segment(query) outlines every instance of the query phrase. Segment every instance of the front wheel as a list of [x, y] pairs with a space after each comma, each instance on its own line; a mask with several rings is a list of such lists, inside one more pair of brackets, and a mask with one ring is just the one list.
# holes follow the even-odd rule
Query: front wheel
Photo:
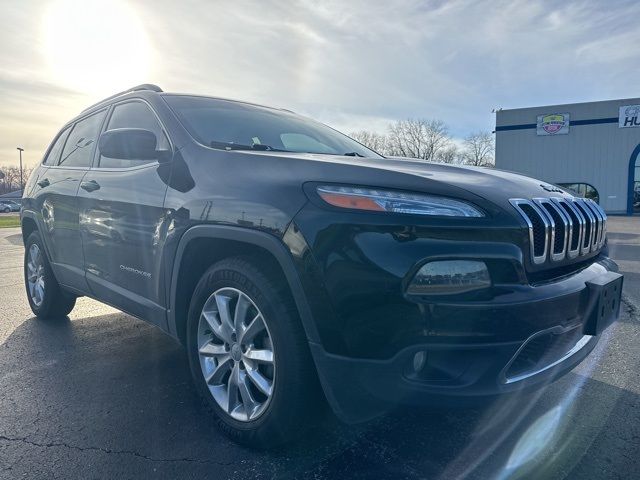
[[3, 212], [6, 213], [10, 213], [11, 211], [12, 210], [8, 207], [4, 209]]
[[63, 317], [70, 313], [75, 305], [76, 297], [62, 291], [54, 276], [44, 250], [42, 241], [38, 232], [33, 232], [27, 239], [25, 246], [24, 269], [25, 286], [29, 303], [34, 314], [39, 318], [45, 319], [55, 317]]
[[226, 434], [239, 443], [262, 448], [274, 447], [292, 440], [302, 432], [316, 417], [321, 396], [306, 340], [295, 306], [286, 288], [264, 275], [256, 262], [242, 258], [230, 258], [217, 263], [204, 274], [194, 292], [190, 308], [187, 343], [191, 371], [199, 391], [214, 411], [218, 425]]

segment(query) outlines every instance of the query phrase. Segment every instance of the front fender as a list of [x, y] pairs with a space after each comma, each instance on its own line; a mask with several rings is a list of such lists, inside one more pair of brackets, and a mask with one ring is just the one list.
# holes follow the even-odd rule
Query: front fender
[[204, 238], [240, 242], [259, 247], [270, 253], [281, 267], [297, 307], [308, 341], [313, 342], [319, 342], [318, 331], [299, 276], [294, 263], [291, 252], [281, 240], [265, 232], [239, 227], [223, 225], [197, 225], [188, 229], [181, 237], [178, 244], [173, 262], [171, 274], [169, 302], [167, 316], [169, 333], [178, 339], [178, 319], [176, 313], [178, 282], [180, 267], [185, 250], [191, 241]]

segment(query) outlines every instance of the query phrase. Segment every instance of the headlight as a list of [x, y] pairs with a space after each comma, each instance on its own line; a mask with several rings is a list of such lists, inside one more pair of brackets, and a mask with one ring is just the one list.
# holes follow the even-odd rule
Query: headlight
[[491, 283], [489, 273], [484, 262], [472, 260], [444, 260], [428, 262], [420, 268], [408, 286], [407, 293], [422, 295], [447, 295], [464, 293], [489, 287]]
[[395, 191], [339, 186], [319, 186], [316, 191], [324, 201], [333, 206], [352, 209], [372, 211], [426, 215], [468, 217], [483, 217], [484, 215], [478, 208], [466, 202], [445, 197], [419, 194], [412, 194]]

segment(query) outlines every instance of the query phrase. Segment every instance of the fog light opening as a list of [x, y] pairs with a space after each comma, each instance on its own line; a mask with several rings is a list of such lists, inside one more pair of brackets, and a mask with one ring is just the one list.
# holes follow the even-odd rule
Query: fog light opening
[[486, 265], [483, 261], [471, 260], [438, 260], [426, 263], [418, 270], [407, 289], [407, 293], [421, 295], [450, 295], [471, 292], [491, 287], [491, 279]]
[[424, 368], [426, 364], [426, 362], [427, 356], [425, 351], [419, 351], [414, 355], [413, 360], [413, 369], [415, 373], [417, 373], [421, 372]]

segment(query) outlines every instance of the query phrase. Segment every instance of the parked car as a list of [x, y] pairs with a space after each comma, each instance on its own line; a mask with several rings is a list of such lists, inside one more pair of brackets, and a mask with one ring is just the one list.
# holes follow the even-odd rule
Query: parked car
[[6, 213], [15, 212], [19, 212], [21, 207], [19, 206], [21, 205], [16, 202], [11, 200], [0, 200], [0, 212]]
[[248, 445], [271, 446], [296, 438], [322, 411], [325, 400], [344, 422], [364, 422], [398, 405], [479, 401], [544, 385], [573, 368], [590, 353], [606, 327], [618, 317], [623, 278], [607, 255], [606, 215], [598, 205], [536, 180], [503, 171], [386, 158], [330, 128], [286, 110], [204, 96], [170, 94], [153, 85], [142, 85], [93, 105], [62, 127], [26, 186], [21, 219], [25, 246], [25, 283], [31, 310], [42, 319], [69, 314], [78, 296], [89, 296], [158, 326], [185, 345], [195, 386], [212, 408], [217, 423], [231, 438]]

